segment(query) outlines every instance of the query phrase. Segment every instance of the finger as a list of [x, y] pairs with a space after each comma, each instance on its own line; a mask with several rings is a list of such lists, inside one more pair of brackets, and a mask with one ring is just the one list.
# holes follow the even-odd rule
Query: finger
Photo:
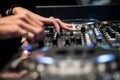
[[29, 13], [34, 16], [35, 19], [39, 21], [44, 23], [45, 24], [49, 24], [54, 26], [57, 32], [61, 31], [60, 30], [60, 27], [58, 23], [57, 24], [56, 20], [48, 18], [43, 17], [33, 13]]
[[49, 24], [54, 26], [57, 32], [61, 31], [60, 30], [60, 27], [58, 23], [57, 23], [55, 19], [48, 18], [44, 18], [40, 20], [46, 24]]
[[27, 40], [34, 41], [34, 39], [35, 35], [33, 33], [26, 31], [27, 32], [22, 35], [22, 36], [24, 40]]
[[23, 70], [21, 71], [20, 71], [18, 75], [20, 76], [18, 77], [21, 77], [29, 72], [27, 70]]
[[56, 18], [55, 20], [57, 21], [60, 26], [66, 30], [71, 30], [72, 28], [70, 27], [73, 27], [69, 24], [62, 22], [60, 19]]
[[18, 26], [14, 26], [17, 28], [14, 28], [15, 31], [13, 35], [18, 36], [19, 35], [26, 38], [33, 39], [35, 35], [33, 33], [29, 32], [22, 28]]
[[29, 21], [30, 23], [33, 22], [33, 25], [36, 25], [36, 27], [40, 27], [40, 26], [44, 27], [44, 23], [38, 20], [33, 16], [28, 14]]
[[6, 16], [8, 17], [4, 17], [0, 18], [0, 24], [8, 24], [15, 20], [16, 18], [16, 16]]
[[43, 28], [41, 27], [37, 28], [31, 25], [26, 23], [23, 21], [19, 20], [18, 22], [17, 20], [17, 25], [22, 28], [29, 32], [31, 32], [36, 35], [42, 32], [43, 30]]
[[3, 24], [5, 25], [1, 25], [0, 30], [0, 35], [1, 33], [0, 38], [5, 39], [11, 38], [20, 37], [23, 33], [27, 32], [26, 31], [18, 27], [17, 25], [13, 24], [5, 24], [7, 25]]
[[43, 27], [44, 24], [41, 22], [35, 19], [34, 16], [30, 15], [27, 13], [22, 15], [24, 16], [20, 18], [22, 19], [22, 20], [30, 24], [35, 27]]
[[43, 26], [45, 24], [41, 23], [41, 20], [39, 19], [45, 18], [41, 16], [30, 11], [26, 11], [28, 12], [26, 13], [28, 17], [32, 20], [37, 24]]

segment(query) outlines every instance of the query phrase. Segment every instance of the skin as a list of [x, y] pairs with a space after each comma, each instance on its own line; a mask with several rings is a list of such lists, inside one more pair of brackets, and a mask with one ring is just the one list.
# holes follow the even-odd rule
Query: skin
[[29, 32], [28, 34], [30, 39], [32, 40], [37, 39], [37, 40], [42, 39], [44, 38], [42, 37], [41, 39], [40, 34], [41, 36], [45, 35], [44, 30], [44, 26], [45, 24], [52, 25], [54, 26], [56, 31], [59, 32], [60, 27], [62, 27], [62, 28], [67, 30], [71, 30], [71, 25], [66, 23], [62, 22], [60, 19], [51, 17], [52, 18], [47, 18], [34, 13], [24, 8], [20, 7], [17, 7], [13, 9], [13, 14], [15, 15], [0, 18], [0, 39], [7, 39], [16, 37], [20, 37], [21, 36], [27, 32]]

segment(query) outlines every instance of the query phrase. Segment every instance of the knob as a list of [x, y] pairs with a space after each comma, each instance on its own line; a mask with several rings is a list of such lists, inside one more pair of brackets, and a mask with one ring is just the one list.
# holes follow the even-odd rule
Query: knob
[[73, 31], [71, 31], [70, 34], [70, 36], [73, 36]]
[[85, 30], [85, 25], [82, 25], [81, 30], [82, 33], [85, 33], [86, 29]]
[[81, 44], [81, 39], [82, 38], [78, 37], [76, 39], [76, 44], [79, 45]]
[[58, 39], [56, 38], [55, 37], [52, 41], [53, 47], [57, 47], [58, 43]]
[[49, 28], [49, 32], [52, 33], [54, 33], [54, 29], [53, 28]]
[[109, 34], [111, 37], [111, 38], [115, 38], [116, 36], [115, 32], [113, 32]]
[[65, 46], [70, 46], [70, 42], [69, 38], [66, 38], [65, 41]]
[[75, 37], [72, 36], [71, 38], [71, 42], [75, 43]]

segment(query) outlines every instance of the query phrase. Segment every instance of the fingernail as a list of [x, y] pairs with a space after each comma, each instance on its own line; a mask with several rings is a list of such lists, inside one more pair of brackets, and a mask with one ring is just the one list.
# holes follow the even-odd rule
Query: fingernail
[[65, 25], [71, 27], [73, 25], [69, 24], [67, 24]]
[[58, 28], [57, 32], [59, 33], [60, 31]]
[[73, 25], [69, 24], [67, 25], [71, 27]]

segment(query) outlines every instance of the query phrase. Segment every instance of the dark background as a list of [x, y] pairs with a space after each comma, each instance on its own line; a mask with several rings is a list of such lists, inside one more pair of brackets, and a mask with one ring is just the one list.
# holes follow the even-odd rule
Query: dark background
[[63, 20], [68, 19], [91, 19], [106, 20], [120, 20], [120, 13], [119, 9], [120, 11], [120, 6], [118, 5], [105, 5], [103, 6], [57, 6], [59, 7], [53, 6], [44, 7], [38, 6], [36, 9], [37, 13], [40, 15], [47, 17], [53, 16], [57, 18], [59, 18]]
[[[81, 0], [4, 0], [0, 0], [0, 12], [2, 12], [7, 9], [12, 5], [16, 4], [20, 4], [19, 5], [31, 10], [34, 11], [33, 7], [37, 5], [38, 6], [49, 6], [53, 5], [51, 6], [56, 5], [54, 6], [61, 5], [83, 5], [81, 2]], [[108, 4], [120, 4], [120, 0], [110, 0], [112, 1]], [[92, 0], [90, 1], [94, 1], [96, 0]], [[79, 1], [79, 3], [77, 2]]]
[[17, 4], [33, 11], [34, 11], [34, 6], [38, 5], [41, 6], [54, 5], [77, 5], [76, 0], [0, 0], [0, 12], [2, 12], [9, 8], [11, 6], [15, 4]]

